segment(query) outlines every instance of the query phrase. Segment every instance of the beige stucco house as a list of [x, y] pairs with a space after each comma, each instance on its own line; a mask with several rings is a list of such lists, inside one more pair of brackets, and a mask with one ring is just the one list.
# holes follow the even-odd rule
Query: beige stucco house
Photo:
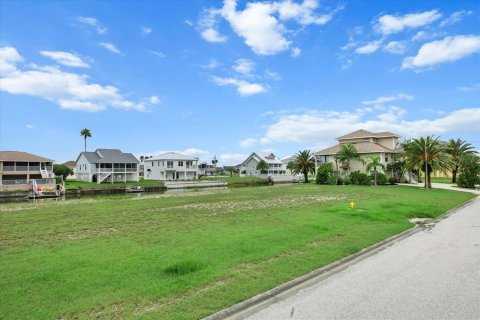
[[53, 170], [53, 160], [30, 153], [17, 151], [0, 151], [0, 190], [27, 190], [31, 188], [32, 181], [35, 180], [38, 185], [55, 185], [55, 182]]
[[[357, 131], [347, 134], [336, 139], [339, 143], [337, 145], [315, 152], [316, 166], [329, 162], [333, 164], [334, 170], [342, 173], [347, 171], [347, 164], [336, 160], [335, 156], [339, 150], [342, 144], [350, 144], [354, 145], [358, 153], [365, 163], [357, 160], [352, 160], [350, 163], [350, 171], [357, 171], [365, 172], [366, 165], [371, 161], [368, 157], [376, 156], [380, 157], [381, 162], [385, 167], [389, 164], [395, 162], [395, 157], [398, 153], [397, 145], [398, 145], [399, 136], [390, 132], [377, 132], [375, 133], [364, 130], [357, 130]], [[377, 171], [382, 172], [382, 168], [377, 168]]]

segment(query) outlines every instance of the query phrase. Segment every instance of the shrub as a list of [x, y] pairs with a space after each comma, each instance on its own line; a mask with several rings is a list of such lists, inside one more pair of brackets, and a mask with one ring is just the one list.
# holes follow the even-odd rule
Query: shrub
[[[377, 185], [386, 185], [388, 180], [385, 174], [378, 172], [377, 173]], [[370, 177], [371, 181], [372, 180], [374, 179], [374, 175], [373, 173]]]
[[333, 175], [332, 175], [328, 177], [327, 182], [328, 185], [335, 185], [337, 182], [337, 180], [335, 176]]
[[474, 188], [476, 184], [480, 184], [480, 157], [474, 154], [466, 154], [461, 157], [460, 161], [459, 174], [457, 181], [457, 186], [465, 188]]
[[333, 176], [333, 167], [332, 163], [326, 163], [321, 165], [320, 165], [317, 170], [316, 181], [317, 184], [327, 184], [328, 182], [329, 177]]
[[345, 177], [340, 179], [339, 179], [343, 185], [348, 185], [352, 184], [352, 181], [350, 177]]
[[388, 179], [388, 183], [393, 185], [394, 184], [398, 183], [397, 179], [393, 177], [392, 177]]
[[351, 183], [355, 185], [371, 185], [371, 179], [367, 174], [359, 172], [360, 171], [355, 171], [350, 174]]

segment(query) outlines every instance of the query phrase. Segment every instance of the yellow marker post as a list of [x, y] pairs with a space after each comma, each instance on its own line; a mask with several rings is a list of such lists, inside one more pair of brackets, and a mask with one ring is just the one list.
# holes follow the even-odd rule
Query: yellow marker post
[[353, 209], [354, 207], [355, 209], [355, 203], [352, 201], [351, 200], [349, 207]]

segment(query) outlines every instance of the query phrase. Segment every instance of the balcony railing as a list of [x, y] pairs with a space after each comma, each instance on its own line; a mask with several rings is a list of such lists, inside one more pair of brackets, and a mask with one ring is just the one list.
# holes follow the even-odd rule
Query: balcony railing
[[[24, 171], [32, 171], [36, 172], [40, 171], [40, 166], [3, 166], [3, 171], [7, 172]], [[52, 171], [52, 167], [47, 165], [46, 170], [51, 172]]]
[[96, 171], [98, 173], [105, 173], [112, 172], [123, 173], [127, 172], [128, 173], [132, 173], [137, 172], [137, 168], [97, 168]]
[[2, 184], [5, 185], [11, 185], [26, 184], [28, 183], [27, 179], [19, 179], [15, 180], [2, 180]]

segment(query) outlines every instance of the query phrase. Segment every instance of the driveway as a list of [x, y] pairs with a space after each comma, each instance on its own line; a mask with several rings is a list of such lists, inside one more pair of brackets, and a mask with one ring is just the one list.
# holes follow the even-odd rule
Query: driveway
[[[435, 189], [444, 189], [457, 191], [473, 193], [479, 195], [480, 195], [480, 190], [461, 188], [460, 188], [453, 184], [439, 183], [432, 183], [432, 188]], [[400, 184], [398, 185], [405, 186], [409, 186], [424, 187], [424, 183], [418, 183], [416, 184]]]
[[395, 244], [380, 252], [324, 280], [264, 309], [248, 318], [261, 320], [272, 319], [480, 319], [480, 198], [478, 198], [444, 220]]

